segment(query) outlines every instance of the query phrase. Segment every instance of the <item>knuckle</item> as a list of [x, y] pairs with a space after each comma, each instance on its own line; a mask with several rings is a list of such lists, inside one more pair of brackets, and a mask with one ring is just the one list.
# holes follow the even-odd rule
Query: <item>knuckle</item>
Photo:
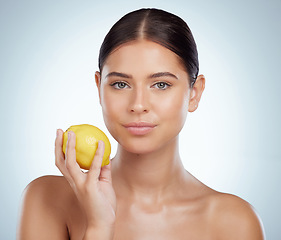
[[68, 162], [70, 161], [66, 161], [65, 166], [68, 171], [71, 171], [72, 167], [72, 165]]
[[96, 171], [100, 169], [100, 165], [99, 167], [98, 161], [93, 161], [92, 165], [92, 169], [95, 171]]
[[89, 184], [84, 183], [86, 184], [83, 186], [83, 191], [87, 193], [91, 190], [90, 189]]
[[110, 179], [109, 179], [105, 177], [100, 177], [100, 181], [107, 182], [107, 183], [111, 183]]
[[98, 151], [96, 151], [95, 156], [95, 158], [100, 158], [101, 157], [101, 153]]
[[55, 165], [58, 167], [61, 165], [58, 157], [56, 157], [55, 160]]
[[67, 145], [66, 148], [65, 153], [66, 151], [66, 155], [68, 155], [68, 156], [74, 153], [74, 147], [72, 146]]
[[103, 155], [103, 151], [104, 153], [103, 149], [98, 149], [96, 152], [95, 156], [100, 157], [104, 156]]
[[66, 148], [70, 148], [71, 146], [71, 144], [69, 140], [67, 140], [66, 144]]
[[55, 164], [55, 166], [57, 167], [61, 166], [60, 165], [56, 159]]
[[91, 184], [87, 183], [85, 183], [84, 188], [85, 193], [89, 194], [90, 193], [93, 191], [93, 188]]
[[62, 142], [62, 140], [58, 137], [57, 136], [54, 143], [55, 147], [60, 147], [60, 146]]
[[62, 166], [61, 160], [60, 162], [57, 158], [55, 161], [55, 166], [59, 168], [63, 167]]
[[57, 136], [55, 140], [55, 144], [56, 146], [59, 142], [59, 138]]
[[66, 153], [67, 155], [70, 149], [70, 147], [67, 143], [65, 151]]

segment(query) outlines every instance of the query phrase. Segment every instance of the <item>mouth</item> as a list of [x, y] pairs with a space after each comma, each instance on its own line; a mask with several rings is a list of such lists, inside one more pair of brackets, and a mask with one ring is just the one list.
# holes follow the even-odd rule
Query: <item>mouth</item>
[[153, 130], [153, 129], [158, 125], [147, 122], [133, 122], [123, 125], [131, 134], [136, 135], [143, 135], [147, 134]]

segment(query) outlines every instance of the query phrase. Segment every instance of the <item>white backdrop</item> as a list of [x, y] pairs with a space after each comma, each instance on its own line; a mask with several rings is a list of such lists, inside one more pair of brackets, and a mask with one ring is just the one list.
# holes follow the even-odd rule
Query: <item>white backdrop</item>
[[104, 1], [28, 1], [1, 1], [0, 13], [1, 47], [0, 61], [1, 73], [0, 91], [1, 107], [1, 136], [0, 141], [1, 179], [0, 239], [14, 239], [18, 217], [22, 191], [29, 182], [42, 175], [61, 175], [54, 165], [54, 141], [57, 128], [67, 129], [70, 125], [86, 123], [98, 126], [111, 138], [113, 158], [117, 146], [104, 125], [93, 75], [98, 68], [97, 61], [99, 48], [105, 35], [113, 24], [126, 13], [142, 7], [157, 7], [179, 15], [188, 23], [194, 35], [198, 48], [201, 73], [206, 76], [206, 86], [198, 109], [193, 113], [189, 113], [186, 124], [181, 134], [181, 154], [184, 167], [205, 184], [219, 191], [235, 194], [251, 203], [256, 209], [263, 221], [268, 239], [275, 240], [280, 239], [280, 209], [281, 195], [280, 191], [281, 173], [280, 127], [281, 117], [280, 98], [281, 84], [279, 72], [281, 53], [280, 47], [281, 37], [281, 1], [206, 1], [140, 1], [120, 1], [116, 3]]

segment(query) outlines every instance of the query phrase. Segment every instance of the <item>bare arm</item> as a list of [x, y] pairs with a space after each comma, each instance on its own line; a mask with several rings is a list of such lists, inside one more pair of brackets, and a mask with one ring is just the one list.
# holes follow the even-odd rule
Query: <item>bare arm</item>
[[[104, 145], [102, 142], [95, 155], [91, 168], [86, 174], [81, 171], [76, 161], [75, 150], [75, 134], [72, 139], [68, 138], [66, 154], [66, 159], [62, 151], [63, 133], [61, 129], [56, 139], [55, 147], [56, 159], [56, 164], [72, 188], [78, 199], [81, 207], [87, 217], [87, 230], [83, 240], [94, 239], [113, 239], [113, 228], [115, 219], [116, 203], [116, 197], [112, 185], [110, 164], [101, 168]], [[35, 180], [28, 185], [23, 193], [23, 197], [17, 232], [17, 240], [49, 239], [58, 240], [69, 239], [68, 231], [65, 217], [67, 211], [63, 206], [65, 199], [58, 199], [60, 190], [57, 186], [57, 182], [51, 181], [49, 177], [42, 177]], [[93, 223], [95, 226], [93, 229]]]
[[57, 135], [55, 145], [56, 165], [67, 180], [76, 196], [80, 206], [83, 210], [86, 216], [87, 222], [87, 230], [84, 237], [84, 240], [93, 239], [113, 239], [113, 233], [116, 215], [116, 196], [112, 185], [111, 168], [111, 161], [108, 165], [101, 167], [102, 163], [102, 159], [104, 152], [104, 142], [99, 141], [97, 150], [90, 168], [87, 173], [82, 172], [76, 160], [76, 150], [75, 146], [76, 142], [76, 137], [74, 132], [69, 131], [65, 155], [62, 150], [63, 142], [63, 132], [60, 128], [57, 132]]
[[17, 240], [39, 240], [37, 239], [46, 240], [58, 240], [69, 239], [67, 228], [63, 218], [62, 210], [57, 208], [54, 200], [50, 191], [50, 187], [45, 180], [47, 178], [39, 178], [30, 183], [23, 192], [23, 196], [17, 232]]

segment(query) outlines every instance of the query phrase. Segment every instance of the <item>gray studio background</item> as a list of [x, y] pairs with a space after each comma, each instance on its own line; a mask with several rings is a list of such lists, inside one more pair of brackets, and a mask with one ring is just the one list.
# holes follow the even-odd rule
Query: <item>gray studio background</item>
[[[251, 203], [262, 218], [268, 240], [281, 240], [280, 202], [281, 162], [280, 140], [281, 130], [281, 84], [280, 80], [281, 36], [281, 1], [163, 1], [101, 1], [28, 1], [1, 1], [0, 12], [1, 42], [0, 67], [1, 131], [0, 146], [1, 172], [0, 239], [15, 239], [16, 229], [22, 192], [29, 182], [42, 175], [61, 175], [54, 165], [54, 141], [57, 128], [67, 129], [70, 125], [88, 123], [99, 127], [109, 135], [103, 121], [93, 74], [97, 69], [97, 60], [99, 48], [105, 35], [114, 22], [126, 13], [141, 7], [155, 7], [170, 11], [185, 19], [192, 31], [198, 46], [201, 73], [206, 76], [206, 87], [197, 111], [188, 115], [186, 124], [181, 134], [181, 155], [185, 168], [207, 185], [219, 191], [235, 194]], [[110, 137], [112, 145], [112, 158], [116, 149], [116, 142]]]

